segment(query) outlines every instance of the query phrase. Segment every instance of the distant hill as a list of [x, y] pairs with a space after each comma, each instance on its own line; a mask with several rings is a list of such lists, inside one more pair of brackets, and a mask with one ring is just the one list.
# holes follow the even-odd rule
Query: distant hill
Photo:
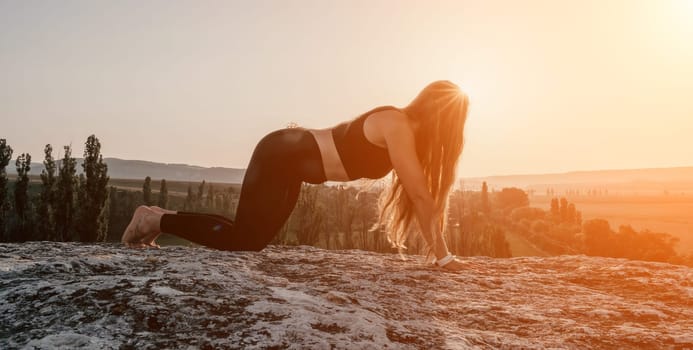
[[575, 189], [605, 189], [626, 192], [639, 192], [643, 194], [667, 191], [693, 193], [693, 167], [673, 167], [667, 168], [630, 169], [614, 170], [580, 171], [561, 173], [494, 176], [466, 178], [459, 180], [466, 189], [481, 188], [482, 182], [486, 181], [491, 189], [500, 189], [504, 187], [517, 187], [529, 190], [543, 191], [547, 188], [552, 188], [556, 190]]
[[[165, 179], [171, 181], [193, 181], [198, 182], [204, 180], [208, 182], [221, 183], [241, 183], [246, 169], [215, 167], [205, 167], [182, 164], [173, 164], [136, 160], [126, 160], [115, 158], [104, 158], [105, 163], [108, 165], [108, 173], [111, 178], [116, 179], [143, 179], [148, 175], [153, 179]], [[32, 163], [31, 168], [30, 175], [39, 175], [44, 169], [43, 163]], [[13, 165], [7, 167], [8, 174], [16, 174], [16, 170]], [[82, 159], [77, 159], [77, 168], [79, 174], [82, 170]]]

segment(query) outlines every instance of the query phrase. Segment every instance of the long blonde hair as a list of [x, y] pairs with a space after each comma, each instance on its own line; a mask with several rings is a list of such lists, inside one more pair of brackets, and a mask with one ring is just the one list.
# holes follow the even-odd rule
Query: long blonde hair
[[[462, 151], [464, 140], [463, 136], [468, 106], [468, 97], [460, 91], [458, 86], [448, 81], [435, 81], [424, 88], [412, 102], [403, 110], [412, 122], [418, 123], [418, 128], [415, 134], [417, 156], [422, 166], [427, 185], [436, 205], [436, 212], [439, 216], [441, 231], [447, 216], [448, 195], [455, 180], [455, 170]], [[415, 216], [413, 203], [406, 193], [395, 170], [392, 174], [391, 185], [382, 192], [379, 199], [379, 220], [376, 226], [386, 231], [388, 239], [393, 246], [402, 249], [406, 248], [404, 244], [412, 228], [413, 220]], [[428, 247], [429, 251], [435, 247]]]

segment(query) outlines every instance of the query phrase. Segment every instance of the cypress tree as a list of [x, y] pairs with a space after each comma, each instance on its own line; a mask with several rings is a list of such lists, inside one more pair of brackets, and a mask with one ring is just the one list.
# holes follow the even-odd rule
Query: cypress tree
[[566, 198], [565, 197], [561, 197], [560, 202], [560, 210], [559, 208], [560, 216], [560, 222], [567, 222], [568, 214], [568, 202]]
[[560, 221], [560, 213], [559, 202], [557, 198], [552, 198], [551, 203], [551, 207], [550, 211], [552, 219], [557, 222]]
[[123, 203], [119, 197], [117, 188], [113, 186], [109, 186], [109, 193], [108, 198], [109, 206], [108, 204], [109, 214], [109, 222], [113, 224], [109, 224], [107, 241], [118, 241], [122, 232], [120, 229], [123, 227], [117, 227], [122, 221], [126, 220], [122, 218], [126, 215], [120, 215], [120, 210]]
[[75, 187], [75, 194], [76, 200], [75, 204], [74, 227], [76, 235], [75, 239], [82, 242], [88, 241], [83, 237], [84, 233], [88, 229], [84, 227], [83, 223], [87, 220], [85, 214], [87, 210], [85, 203], [87, 199], [87, 193], [86, 178], [84, 173], [82, 173], [77, 176], [77, 181]]
[[143, 199], [144, 205], [149, 206], [153, 205], [152, 204], [152, 200], [151, 199], [152, 195], [151, 186], [151, 177], [147, 176], [144, 181], [143, 188]]
[[230, 208], [231, 203], [232, 189], [233, 188], [229, 187], [221, 191], [219, 199], [219, 208], [222, 213], [228, 213]]
[[29, 179], [28, 174], [30, 170], [31, 157], [30, 154], [24, 153], [18, 156], [15, 163], [17, 172], [17, 180], [15, 184], [14, 191], [15, 212], [17, 220], [11, 240], [16, 241], [25, 241], [32, 238], [30, 211], [28, 192]]
[[481, 202], [481, 208], [483, 213], [488, 214], [490, 211], [489, 201], [488, 194], [488, 187], [486, 182], [485, 181], [482, 183]]
[[208, 187], [208, 191], [206, 200], [207, 204], [207, 208], [212, 209], [213, 209], [215, 204], [214, 201], [214, 193], [213, 184], [210, 183]]
[[108, 234], [110, 219], [110, 202], [110, 190], [104, 187], [105, 195], [104, 201], [98, 216], [97, 219], [97, 226], [98, 230], [97, 235], [97, 240], [105, 242], [108, 238]]
[[38, 208], [38, 230], [37, 237], [39, 240], [46, 239], [51, 240], [55, 239], [54, 229], [55, 221], [55, 208], [56, 204], [55, 200], [56, 168], [56, 164], [52, 154], [52, 146], [48, 143], [44, 149], [45, 158], [43, 162], [44, 168], [41, 174], [42, 187], [39, 199]]
[[203, 205], [203, 201], [205, 185], [206, 183], [204, 179], [201, 184], [198, 186], [198, 190], [196, 199], [195, 208], [198, 209], [202, 207]]
[[84, 176], [80, 177], [79, 206], [79, 217], [77, 229], [80, 240], [84, 242], [104, 241], [107, 235], [107, 227], [103, 226], [108, 222], [101, 217], [109, 213], [103, 211], [108, 195], [107, 184], [108, 186], [107, 165], [103, 162], [103, 158], [100, 152], [101, 145], [96, 135], [90, 135], [85, 143], [84, 160], [82, 166], [84, 170]]
[[576, 222], [576, 215], [577, 213], [576, 208], [574, 203], [569, 203], [568, 205], [568, 209], [566, 221], [571, 224], [575, 224]]
[[189, 184], [187, 190], [187, 195], [184, 204], [184, 211], [190, 211], [194, 209], [193, 206], [194, 199], [193, 196], [192, 188], [191, 184]]
[[9, 205], [7, 186], [8, 181], [6, 171], [6, 167], [9, 163], [11, 159], [13, 151], [11, 147], [7, 145], [5, 139], [0, 139], [0, 242], [5, 240], [6, 215]]
[[71, 240], [70, 230], [72, 229], [74, 218], [74, 194], [77, 181], [76, 174], [76, 160], [71, 155], [71, 146], [64, 146], [64, 156], [59, 165], [58, 170], [58, 178], [56, 186], [55, 231], [57, 240], [62, 241], [67, 241]]
[[166, 208], [167, 207], [168, 199], [168, 193], [166, 181], [167, 180], [163, 179], [161, 181], [160, 190], [158, 196], [158, 206], [162, 208]]

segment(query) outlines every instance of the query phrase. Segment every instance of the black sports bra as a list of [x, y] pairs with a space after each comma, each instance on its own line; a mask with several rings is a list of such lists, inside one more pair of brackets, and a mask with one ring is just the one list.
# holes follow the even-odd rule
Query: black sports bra
[[376, 145], [367, 140], [364, 134], [363, 126], [366, 119], [372, 114], [381, 111], [391, 109], [400, 110], [392, 106], [382, 106], [369, 111], [353, 120], [339, 124], [332, 131], [332, 135], [338, 152], [344, 167], [350, 180], [365, 178], [375, 179], [383, 177], [391, 171], [392, 167], [387, 149]]

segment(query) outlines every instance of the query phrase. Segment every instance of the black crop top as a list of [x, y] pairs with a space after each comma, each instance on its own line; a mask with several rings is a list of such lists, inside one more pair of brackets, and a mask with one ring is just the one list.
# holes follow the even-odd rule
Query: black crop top
[[383, 106], [374, 109], [360, 116], [353, 120], [339, 124], [332, 130], [332, 134], [336, 148], [349, 178], [351, 180], [362, 178], [378, 179], [384, 176], [392, 170], [392, 167], [387, 149], [376, 145], [366, 139], [363, 128], [365, 120], [372, 114], [383, 110], [394, 109], [399, 110], [395, 107], [391, 106]]

